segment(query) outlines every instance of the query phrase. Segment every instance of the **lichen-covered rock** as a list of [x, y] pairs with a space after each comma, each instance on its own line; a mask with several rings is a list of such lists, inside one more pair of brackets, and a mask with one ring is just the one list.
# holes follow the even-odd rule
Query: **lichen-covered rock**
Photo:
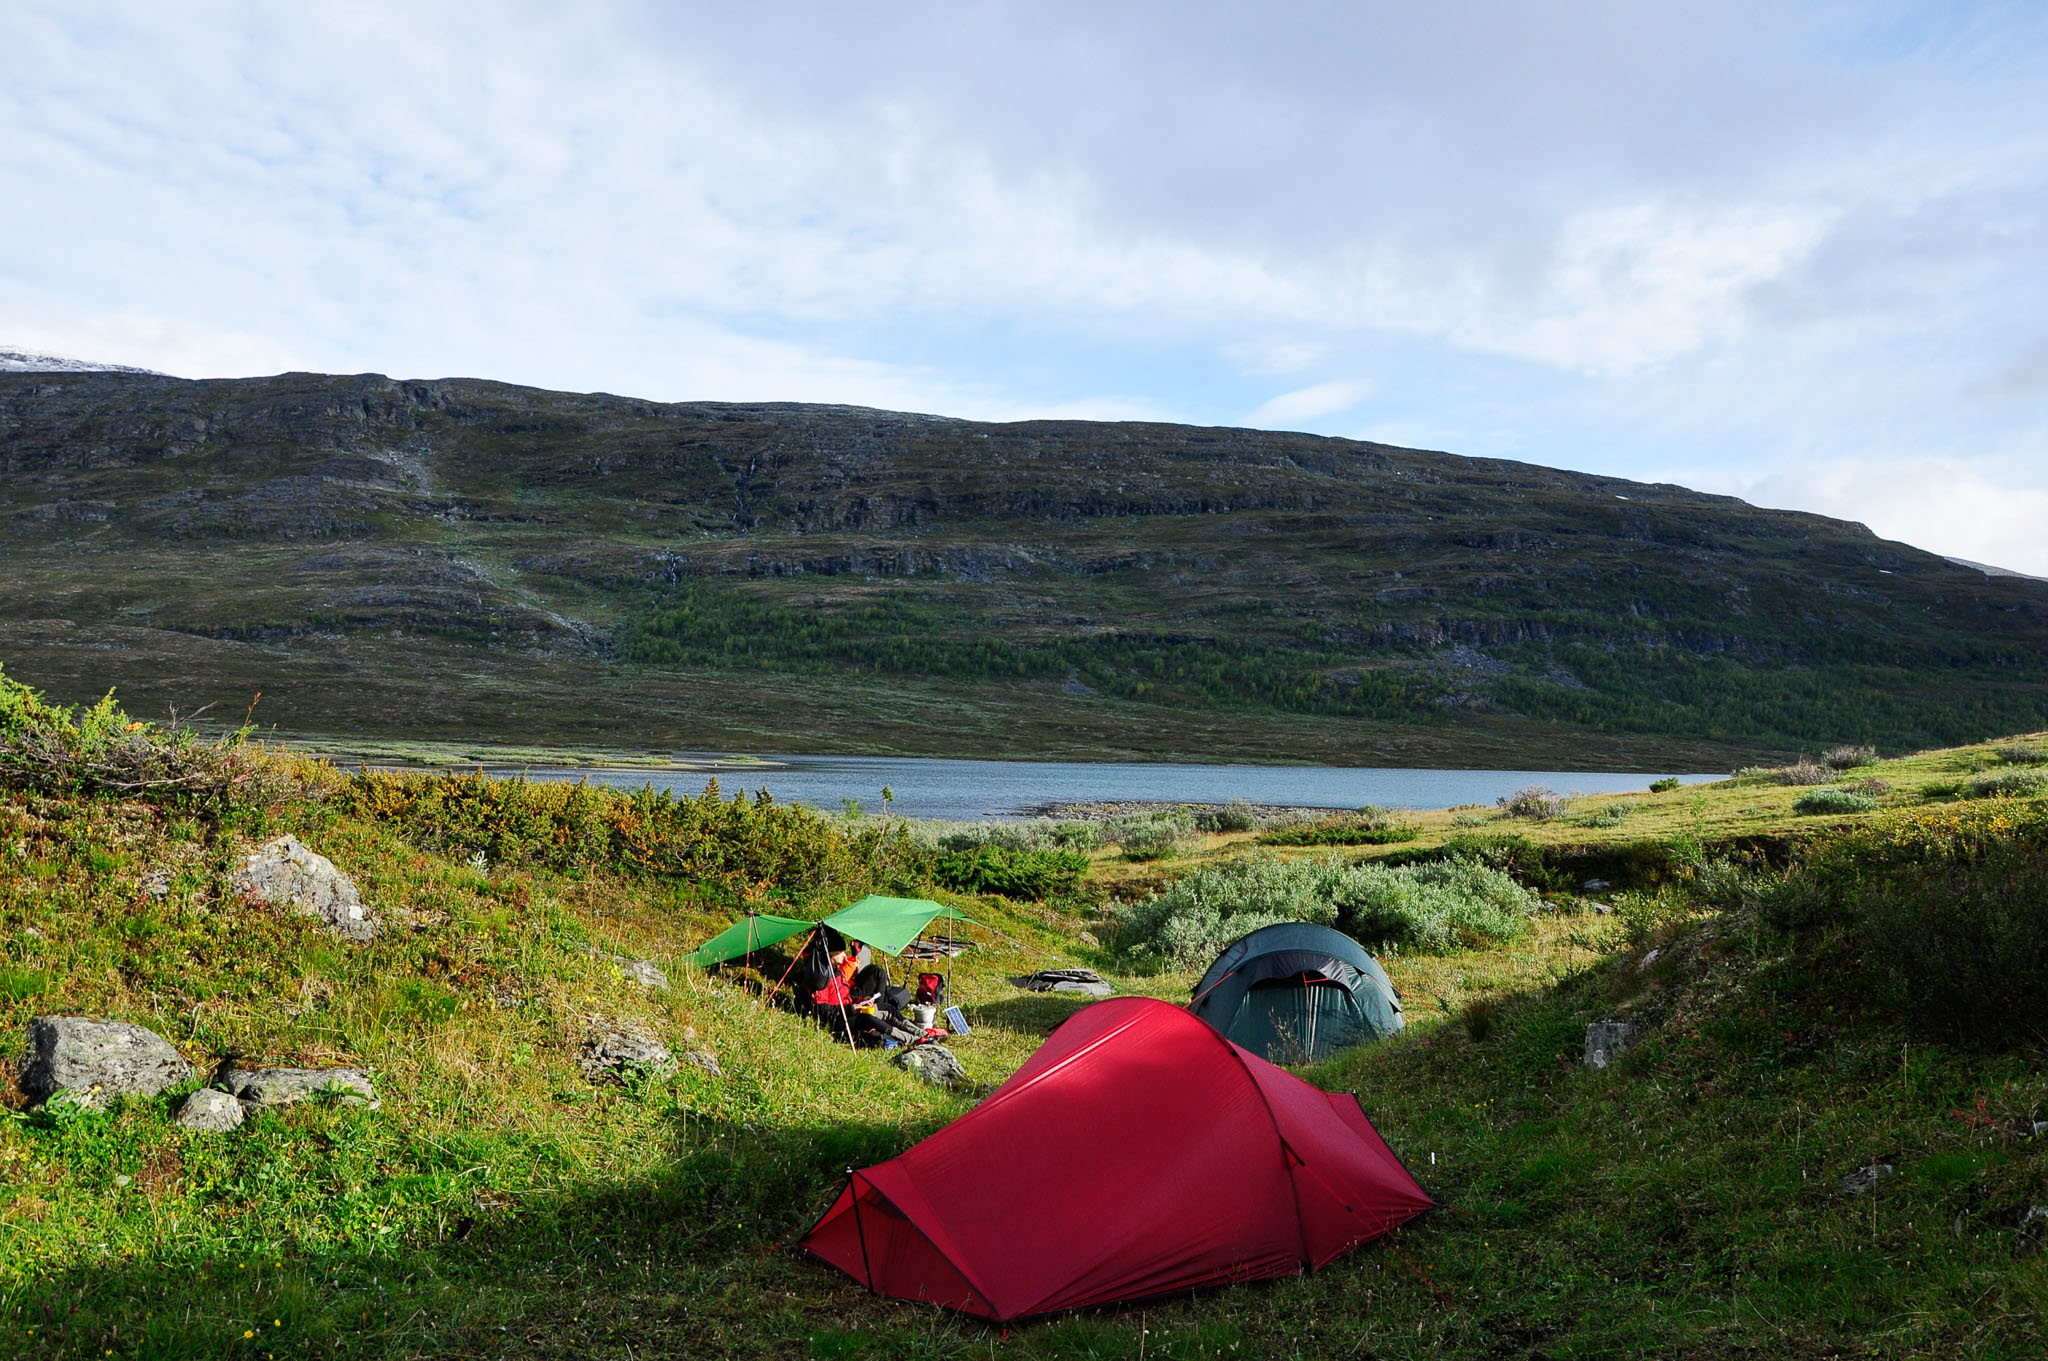
[[206, 1133], [226, 1132], [238, 1127], [244, 1122], [243, 1104], [227, 1092], [212, 1088], [205, 1088], [194, 1092], [182, 1103], [175, 1118], [178, 1125], [190, 1131]]
[[361, 1068], [337, 1067], [318, 1069], [267, 1067], [229, 1070], [224, 1079], [227, 1090], [244, 1105], [252, 1108], [281, 1106], [309, 1098], [332, 1093], [349, 1104], [361, 1104], [376, 1101], [376, 1094], [370, 1078]]
[[1869, 1193], [1881, 1181], [1896, 1174], [1893, 1164], [1873, 1163], [1846, 1175], [1838, 1182], [1837, 1193], [1844, 1198], [1859, 1198]]
[[714, 1053], [707, 1049], [699, 1048], [685, 1050], [683, 1062], [714, 1076], [722, 1076], [722, 1068]]
[[585, 1038], [578, 1050], [578, 1063], [586, 1078], [594, 1082], [620, 1081], [627, 1072], [635, 1070], [660, 1074], [675, 1072], [678, 1063], [671, 1051], [657, 1039], [635, 1027], [606, 1027], [594, 1031]]
[[337, 937], [366, 942], [374, 936], [377, 922], [364, 905], [354, 882], [331, 862], [287, 834], [269, 841], [252, 853], [231, 879], [232, 890], [255, 901], [289, 907], [300, 914], [320, 918]]
[[46, 1100], [60, 1091], [69, 1092], [78, 1103], [101, 1110], [121, 1095], [155, 1095], [194, 1076], [194, 1071], [173, 1046], [150, 1030], [125, 1022], [73, 1016], [41, 1016], [29, 1022], [27, 1052], [19, 1070], [19, 1084], [30, 1097]]
[[963, 1088], [971, 1085], [971, 1080], [957, 1056], [942, 1045], [927, 1044], [896, 1051], [892, 1057], [892, 1062], [928, 1083], [946, 1088]]
[[1633, 1023], [1617, 1021], [1589, 1023], [1586, 1035], [1584, 1051], [1584, 1065], [1598, 1069], [1605, 1069], [1612, 1061], [1634, 1045], [1638, 1038], [1637, 1028]]
[[592, 954], [615, 965], [628, 978], [653, 991], [667, 991], [670, 987], [670, 981], [665, 972], [652, 962], [608, 953], [592, 948]]

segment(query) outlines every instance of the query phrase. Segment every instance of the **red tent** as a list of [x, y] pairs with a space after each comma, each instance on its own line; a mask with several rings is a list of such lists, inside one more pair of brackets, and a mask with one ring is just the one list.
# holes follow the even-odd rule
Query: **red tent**
[[1431, 1207], [1433, 1203], [1378, 1136], [1352, 1094], [1329, 1094], [1232, 1044], [1186, 1010], [1152, 999], [1122, 998], [1090, 1005], [1065, 1022], [1027, 1063], [976, 1109], [893, 1160], [852, 1173], [836, 1202], [802, 1242], [805, 1248], [885, 1296], [927, 1301], [997, 1321], [1314, 1269]]

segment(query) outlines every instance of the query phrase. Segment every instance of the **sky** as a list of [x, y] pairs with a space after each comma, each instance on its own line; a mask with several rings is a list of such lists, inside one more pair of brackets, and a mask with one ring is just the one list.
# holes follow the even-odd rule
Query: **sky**
[[304, 370], [485, 378], [664, 399], [837, 401], [995, 420], [1069, 415], [1301, 430], [1660, 481], [1845, 517], [1932, 550], [2048, 576], [2048, 6], [2031, 3], [1563, 3], [837, 2], [291, 5], [13, 0], [0, 13], [0, 345], [210, 377]]

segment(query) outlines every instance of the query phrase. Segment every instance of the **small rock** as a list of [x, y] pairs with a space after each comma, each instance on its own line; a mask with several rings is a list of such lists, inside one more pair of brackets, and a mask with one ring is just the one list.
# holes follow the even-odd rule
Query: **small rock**
[[173, 878], [168, 870], [157, 869], [143, 876], [138, 883], [138, 890], [146, 896], [155, 899], [161, 899], [168, 896]]
[[700, 1069], [714, 1076], [722, 1076], [722, 1068], [716, 1056], [709, 1049], [695, 1048], [684, 1051], [683, 1062]]
[[618, 1081], [626, 1070], [636, 1069], [654, 1073], [671, 1073], [677, 1068], [677, 1062], [669, 1049], [653, 1037], [636, 1028], [604, 1028], [592, 1032], [579, 1046], [578, 1063], [586, 1078], [594, 1082]]
[[970, 1085], [971, 1081], [959, 1059], [941, 1044], [923, 1044], [912, 1048], [897, 1050], [892, 1057], [892, 1063], [928, 1083], [946, 1088], [963, 1088]]
[[2048, 1205], [2031, 1205], [2021, 1220], [2017, 1229], [2016, 1252], [2026, 1254], [2040, 1251], [2048, 1240]]
[[1639, 962], [1637, 967], [1639, 971], [1645, 971], [1652, 967], [1661, 956], [1661, 948], [1653, 948], [1646, 953]]
[[1612, 913], [1613, 909], [1611, 905], [1602, 901], [1589, 901], [1584, 905], [1598, 915], [1607, 915]]
[[328, 860], [287, 834], [270, 841], [251, 854], [230, 881], [234, 891], [258, 902], [291, 907], [297, 913], [322, 919], [335, 936], [359, 942], [373, 939], [377, 923], [365, 908], [354, 882]]
[[193, 1132], [218, 1133], [229, 1131], [243, 1124], [244, 1112], [241, 1103], [228, 1093], [217, 1089], [207, 1088], [194, 1092], [182, 1103], [175, 1118], [178, 1125]]
[[349, 1104], [362, 1104], [376, 1101], [376, 1093], [368, 1075], [360, 1068], [342, 1067], [321, 1069], [281, 1068], [232, 1069], [224, 1076], [227, 1090], [249, 1108], [276, 1107], [332, 1092]]
[[1634, 1045], [1638, 1038], [1637, 1026], [1630, 1022], [1608, 1021], [1588, 1024], [1584, 1049], [1584, 1064], [1595, 1069], [1606, 1069], [1612, 1061]]
[[1039, 971], [1030, 975], [1009, 977], [1012, 985], [1028, 991], [1078, 993], [1095, 997], [1107, 997], [1113, 994], [1113, 987], [1092, 970], [1073, 968], [1059, 968]]
[[18, 1072], [22, 1090], [35, 1099], [47, 1099], [60, 1091], [69, 1091], [80, 1104], [103, 1110], [119, 1095], [153, 1095], [192, 1078], [193, 1069], [166, 1040], [145, 1028], [124, 1022], [81, 1017], [41, 1016], [29, 1022], [27, 1052]]
[[1882, 1180], [1895, 1174], [1895, 1167], [1890, 1164], [1873, 1163], [1844, 1176], [1838, 1184], [1837, 1193], [1844, 1198], [1858, 1198], [1868, 1193]]
[[1592, 878], [1583, 882], [1582, 891], [1588, 893], [1604, 892], [1611, 887], [1610, 882], [1599, 878]]
[[670, 986], [670, 980], [664, 971], [650, 961], [634, 959], [609, 953], [593, 948], [590, 953], [617, 966], [626, 977], [653, 991], [667, 991]]

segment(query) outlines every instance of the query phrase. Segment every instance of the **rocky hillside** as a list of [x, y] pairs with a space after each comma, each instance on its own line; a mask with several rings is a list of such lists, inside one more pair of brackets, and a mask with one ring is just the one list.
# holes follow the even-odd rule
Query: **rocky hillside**
[[2048, 723], [2048, 583], [1985, 574], [1842, 523], [1662, 486], [1322, 437], [1138, 423], [1037, 422], [997, 425], [842, 407], [659, 403], [468, 381], [400, 382], [369, 374], [193, 382], [137, 373], [0, 373], [0, 665], [61, 697], [84, 698], [117, 683], [133, 709], [240, 712], [260, 688], [259, 715], [289, 731], [508, 736], [637, 745], [1111, 755], [1224, 755], [1457, 764], [1718, 764], [1840, 740], [1919, 745]]

